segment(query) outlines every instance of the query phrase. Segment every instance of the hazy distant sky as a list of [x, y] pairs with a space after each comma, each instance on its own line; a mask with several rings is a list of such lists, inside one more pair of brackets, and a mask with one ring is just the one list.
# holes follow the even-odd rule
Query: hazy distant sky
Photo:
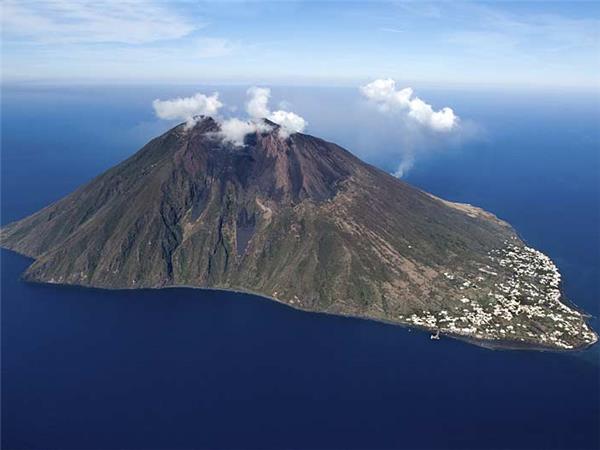
[[216, 2], [134, 0], [95, 1], [73, 0], [3, 0], [2, 5], [2, 75], [4, 81], [117, 82], [147, 83], [153, 82], [234, 83], [353, 85], [375, 78], [392, 77], [402, 83], [443, 84], [599, 87], [600, 81], [600, 2], [386, 2], [380, 1], [358, 2], [307, 1], [303, 2], [220, 1]]

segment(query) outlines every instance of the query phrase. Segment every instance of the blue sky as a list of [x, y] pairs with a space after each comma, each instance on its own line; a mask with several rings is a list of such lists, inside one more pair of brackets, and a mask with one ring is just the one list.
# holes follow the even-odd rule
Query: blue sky
[[82, 0], [4, 0], [2, 4], [2, 77], [4, 82], [25, 81], [49, 82], [205, 83], [320, 85], [357, 85], [371, 79], [390, 77], [400, 82], [421, 85], [495, 85], [587, 88], [600, 86], [600, 2], [332, 2], [260, 2], [215, 2], [132, 0], [86, 2]]

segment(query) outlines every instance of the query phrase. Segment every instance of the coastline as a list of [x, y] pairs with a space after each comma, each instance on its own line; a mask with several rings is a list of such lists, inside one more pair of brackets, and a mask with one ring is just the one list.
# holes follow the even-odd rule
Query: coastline
[[[20, 281], [34, 285], [49, 286], [55, 286], [63, 288], [87, 289], [103, 291], [132, 291], [155, 290], [184, 289], [226, 292], [249, 295], [272, 301], [295, 310], [313, 314], [318, 314], [362, 320], [366, 320], [409, 329], [413, 329], [424, 332], [424, 339], [427, 333], [434, 333], [438, 330], [417, 325], [401, 322], [352, 314], [338, 313], [323, 311], [318, 311], [300, 307], [262, 293], [244, 289], [209, 287], [204, 287], [192, 285], [167, 285], [156, 287], [127, 287], [123, 288], [101, 287], [78, 284], [60, 283], [36, 280], [29, 280], [21, 276]], [[594, 342], [584, 346], [571, 349], [563, 349], [532, 344], [511, 340], [491, 340], [446, 332], [439, 330], [440, 335], [446, 337], [457, 340], [489, 350], [534, 351], [564, 353], [584, 352], [595, 345], [599, 339], [597, 334], [593, 329], [596, 338]], [[3, 250], [8, 251], [35, 262], [35, 259], [10, 249], [0, 246]], [[589, 319], [592, 315], [581, 313]]]

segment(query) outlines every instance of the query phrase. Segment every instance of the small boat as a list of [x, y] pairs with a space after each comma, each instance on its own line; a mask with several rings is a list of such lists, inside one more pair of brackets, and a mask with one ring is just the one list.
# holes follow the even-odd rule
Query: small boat
[[430, 339], [435, 340], [439, 340], [440, 338], [440, 333], [439, 328], [434, 335], [433, 333], [430, 337]]

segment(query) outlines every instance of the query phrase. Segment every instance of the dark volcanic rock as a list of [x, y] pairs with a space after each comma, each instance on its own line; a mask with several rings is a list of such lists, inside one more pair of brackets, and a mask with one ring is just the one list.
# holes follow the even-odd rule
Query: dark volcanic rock
[[150, 142], [129, 159], [111, 169], [63, 199], [26, 218], [1, 229], [2, 246], [36, 259], [24, 275], [27, 280], [110, 288], [160, 287], [178, 285], [231, 289], [259, 293], [298, 308], [404, 323], [485, 340], [506, 340], [558, 348], [579, 348], [596, 340], [581, 314], [561, 304], [554, 266], [544, 256], [524, 246], [508, 224], [475, 207], [447, 202], [421, 191], [365, 163], [337, 145], [300, 133], [283, 138], [273, 123], [271, 131], [248, 135], [243, 148], [222, 143], [217, 122], [207, 117], [190, 129], [181, 124]]

